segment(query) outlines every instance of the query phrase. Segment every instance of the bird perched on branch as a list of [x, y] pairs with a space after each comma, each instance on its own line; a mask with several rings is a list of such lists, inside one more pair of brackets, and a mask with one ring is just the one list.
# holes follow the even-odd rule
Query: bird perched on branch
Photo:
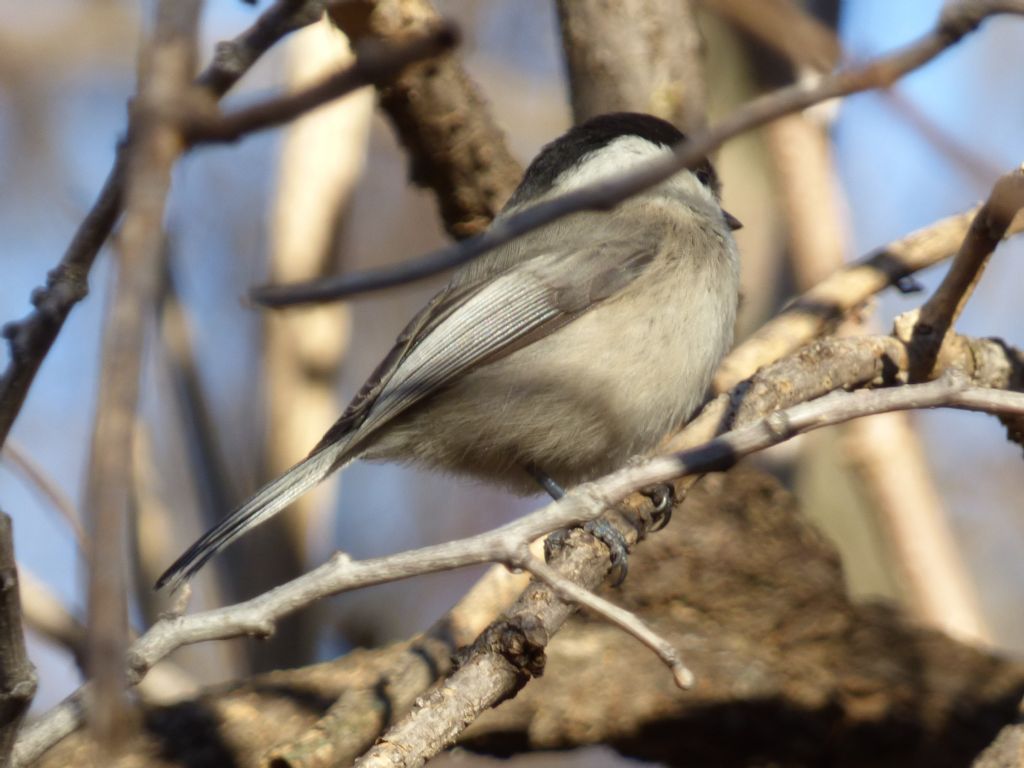
[[[731, 345], [738, 297], [738, 256], [732, 232], [740, 223], [720, 207], [720, 185], [712, 165], [706, 161], [606, 210], [574, 213], [503, 245], [459, 269], [444, 288], [410, 322], [358, 395], [305, 459], [268, 484], [195, 543], [161, 576], [156, 586], [180, 586], [225, 546], [272, 516], [336, 470], [359, 458], [406, 462], [482, 479], [525, 494], [540, 486], [556, 497], [562, 488], [605, 475], [636, 454], [651, 450], [669, 430], [682, 424], [701, 403], [718, 362]], [[607, 180], [670, 151], [686, 138], [668, 122], [645, 114], [617, 113], [591, 118], [546, 146], [533, 161], [499, 219], [581, 187]]]

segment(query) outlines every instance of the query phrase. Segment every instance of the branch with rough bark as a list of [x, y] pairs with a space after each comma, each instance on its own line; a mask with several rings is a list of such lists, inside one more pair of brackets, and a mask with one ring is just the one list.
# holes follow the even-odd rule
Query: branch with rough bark
[[630, 758], [668, 765], [823, 765], [838, 760], [848, 766], [913, 765], [948, 768], [964, 766], [1015, 713], [1015, 702], [1024, 691], [1024, 671], [1018, 661], [1000, 659], [916, 625], [895, 609], [850, 599], [835, 546], [802, 514], [798, 502], [773, 479], [740, 467], [727, 474], [710, 476], [692, 491], [670, 526], [635, 551], [635, 574], [613, 595], [617, 603], [636, 612], [685, 653], [700, 682], [690, 691], [678, 691], [657, 661], [620, 632], [581, 613], [548, 645], [546, 671], [513, 699], [482, 715], [459, 740], [460, 747], [499, 756], [601, 744]]
[[406, 40], [387, 42], [373, 40], [363, 41], [356, 50], [356, 63], [294, 92], [224, 114], [219, 114], [214, 108], [186, 110], [184, 116], [178, 116], [184, 133], [190, 144], [233, 142], [251, 133], [279, 126], [359, 88], [370, 85], [385, 86], [413, 63], [433, 58], [454, 48], [458, 42], [458, 29], [440, 19], [437, 24]]
[[[834, 328], [841, 319], [876, 294], [922, 270], [956, 254], [968, 233], [972, 222], [980, 209], [976, 208], [932, 224], [843, 267], [801, 295], [728, 354], [719, 367], [714, 380], [714, 388], [719, 391], [728, 390], [762, 366], [785, 355]], [[1004, 235], [1008, 237], [1024, 232], [1024, 215], [1014, 219]]]
[[35, 695], [38, 680], [35, 668], [29, 660], [26, 652], [22, 621], [21, 603], [19, 594], [18, 573], [14, 555], [11, 517], [0, 511], [0, 765], [7, 765], [22, 721]]
[[915, 353], [911, 373], [911, 380], [923, 380], [929, 376], [936, 363], [948, 335], [964, 307], [997, 245], [1002, 241], [1018, 213], [1024, 206], [1024, 166], [999, 178], [988, 199], [975, 216], [952, 265], [939, 286], [929, 299], [919, 309], [898, 318], [896, 322], [897, 334], [910, 344]]
[[[484, 230], [513, 192], [521, 176], [521, 168], [509, 150], [505, 135], [495, 120], [481, 92], [455, 56], [411, 67], [379, 91], [380, 104], [409, 156], [411, 182], [434, 191], [445, 230], [457, 240]], [[436, 26], [440, 17], [428, 0], [360, 0], [356, 2], [334, 3], [329, 6], [330, 17], [355, 45], [367, 40], [400, 38]]]

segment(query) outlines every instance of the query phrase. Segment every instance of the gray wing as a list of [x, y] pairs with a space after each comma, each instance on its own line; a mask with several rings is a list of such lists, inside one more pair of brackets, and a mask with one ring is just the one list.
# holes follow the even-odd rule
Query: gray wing
[[340, 419], [324, 437], [313, 453], [343, 438], [354, 446], [382, 425], [474, 367], [503, 357], [521, 346], [557, 330], [599, 302], [617, 293], [636, 278], [656, 255], [658, 242], [653, 236], [641, 236], [635, 239], [594, 244], [582, 250], [557, 250], [510, 267], [496, 276], [485, 274], [470, 284], [456, 279], [421, 311], [400, 335], [394, 347]]

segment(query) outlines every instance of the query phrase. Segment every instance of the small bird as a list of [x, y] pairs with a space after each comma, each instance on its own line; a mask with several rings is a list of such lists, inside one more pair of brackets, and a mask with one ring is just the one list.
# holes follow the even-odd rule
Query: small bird
[[[715, 367], [731, 345], [738, 298], [739, 258], [732, 231], [741, 225], [720, 207], [720, 183], [707, 160], [607, 210], [577, 212], [529, 233], [464, 265], [411, 321], [353, 401], [306, 458], [267, 485], [197, 541], [158, 579], [157, 588], [170, 584], [176, 589], [225, 546], [283, 509], [331, 473], [357, 459], [398, 461], [471, 476], [526, 494], [542, 487], [557, 498], [562, 488], [599, 477], [619, 467], [634, 455], [652, 450], [667, 431], [682, 425], [702, 402]], [[686, 137], [670, 123], [647, 114], [613, 113], [587, 120], [544, 147], [530, 165], [499, 219], [581, 187], [606, 180], [672, 151]]]

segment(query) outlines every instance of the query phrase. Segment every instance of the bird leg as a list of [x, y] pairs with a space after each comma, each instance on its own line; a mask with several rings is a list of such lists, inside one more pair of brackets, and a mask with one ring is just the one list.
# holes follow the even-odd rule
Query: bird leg
[[[612, 586], [619, 586], [625, 579], [628, 572], [628, 545], [619, 530], [602, 518], [587, 523], [582, 527], [585, 532], [593, 536], [607, 546], [613, 573]], [[564, 489], [552, 478], [537, 466], [528, 464], [525, 469], [544, 491], [557, 501], [565, 495]], [[553, 555], [564, 546], [568, 531], [560, 531], [549, 536], [545, 543], [545, 559], [550, 561]], [[670, 516], [672, 506], [670, 494], [665, 496], [668, 500], [668, 516]]]

